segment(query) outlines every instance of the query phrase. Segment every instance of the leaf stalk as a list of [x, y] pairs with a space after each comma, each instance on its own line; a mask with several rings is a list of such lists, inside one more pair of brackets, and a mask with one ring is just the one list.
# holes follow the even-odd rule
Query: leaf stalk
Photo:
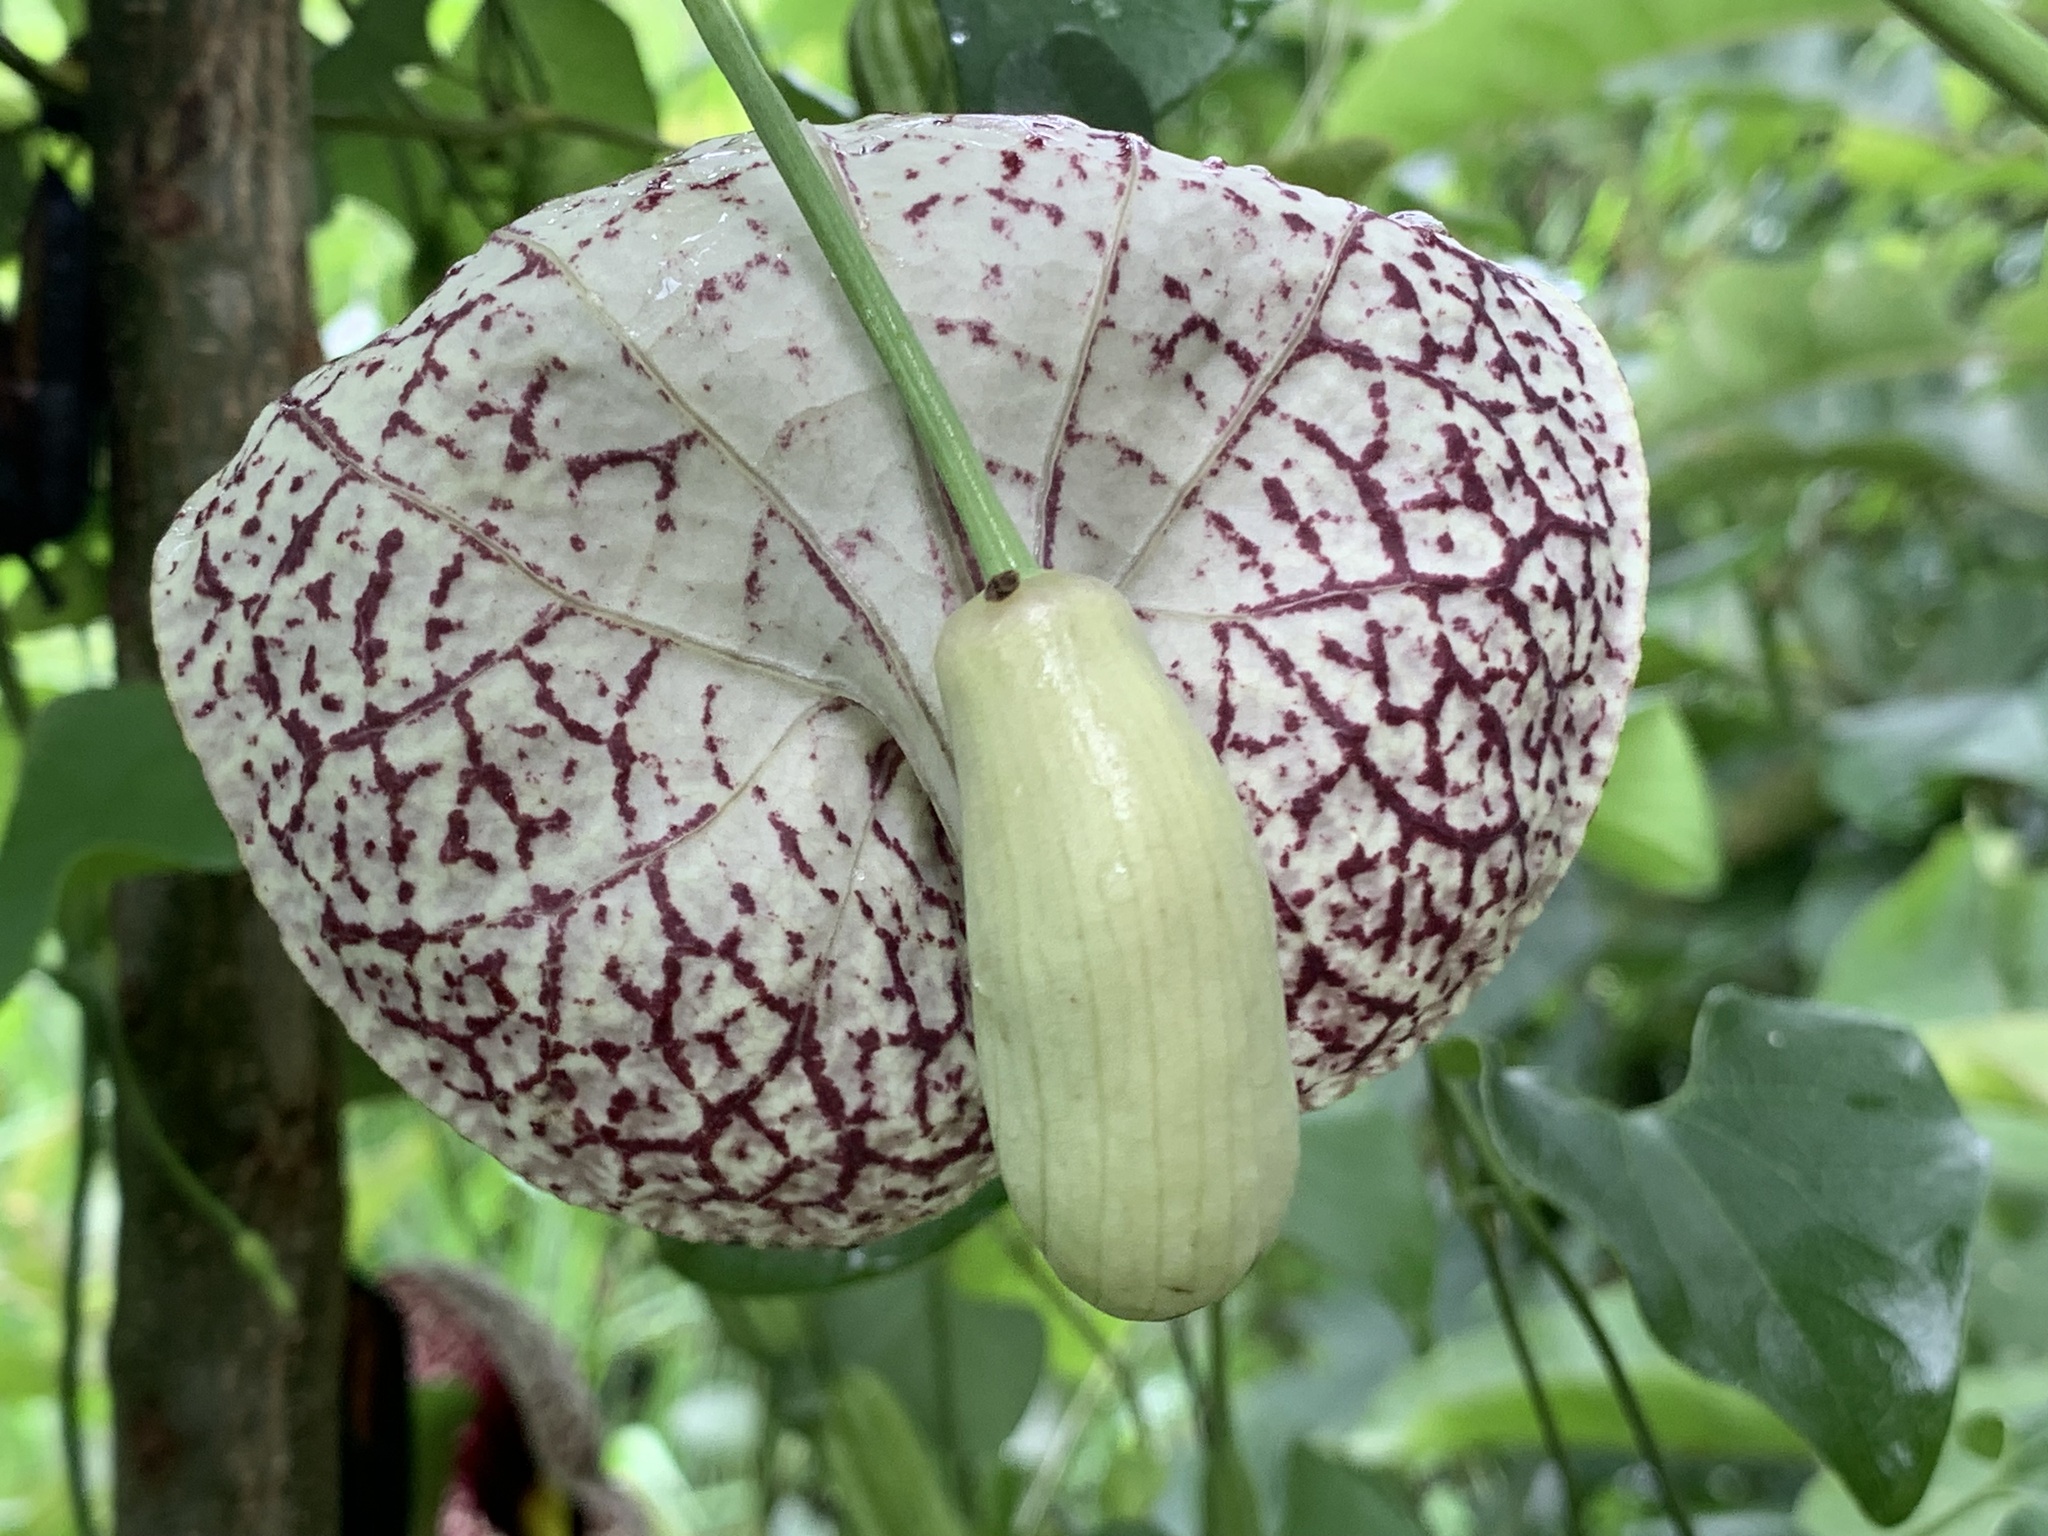
[[1591, 1303], [1589, 1294], [1565, 1261], [1503, 1161], [1477, 1111], [1444, 1073], [1432, 1050], [1427, 1060], [1433, 1089], [1440, 1088], [1463, 1140], [1472, 1149], [1491, 1193], [1518, 1228], [1543, 1267], [1549, 1272], [1595, 1349], [1638, 1451], [1652, 1472], [1671, 1523], [1680, 1536], [1697, 1536], [1680, 1499], [1661, 1447], [1616, 1350]]
[[1519, 1308], [1507, 1280], [1494, 1223], [1496, 1207], [1491, 1190], [1468, 1170], [1459, 1148], [1460, 1130], [1450, 1097], [1451, 1089], [1434, 1057], [1428, 1060], [1431, 1102], [1444, 1169], [1456, 1204], [1479, 1246], [1495, 1305], [1538, 1425], [1546, 1454], [1557, 1470], [1564, 1487], [1567, 1536], [1584, 1536], [1582, 1496], [1554, 1410], [1522, 1327]]
[[895, 385], [918, 438], [959, 515], [984, 583], [1005, 572], [1029, 573], [1040, 568], [999, 500], [986, 468], [934, 366], [880, 270], [813, 143], [779, 91], [728, 0], [682, 0], [704, 44], [740, 102], [824, 254], [833, 273]]
[[68, 965], [55, 979], [75, 999], [112, 1072], [118, 1108], [165, 1175], [187, 1202], [225, 1237], [239, 1265], [263, 1293], [278, 1316], [292, 1319], [298, 1312], [296, 1293], [280, 1268], [268, 1240], [242, 1220], [203, 1180], [170, 1142], [152, 1108], [121, 1031], [120, 1024], [94, 980]]
[[2034, 123], [2048, 129], [2048, 42], [2016, 16], [1983, 0], [1892, 0], [1893, 7], [1910, 20], [1956, 61], [1991, 84]]
[[78, 1123], [62, 1291], [62, 1332], [58, 1373], [58, 1392], [67, 1490], [76, 1536], [99, 1536], [89, 1494], [83, 1439], [80, 1380], [84, 1338], [83, 1289], [87, 1217], [91, 1184], [100, 1149], [102, 1132], [93, 1097], [101, 1074], [100, 1054], [93, 1031], [82, 1030], [79, 1044]]

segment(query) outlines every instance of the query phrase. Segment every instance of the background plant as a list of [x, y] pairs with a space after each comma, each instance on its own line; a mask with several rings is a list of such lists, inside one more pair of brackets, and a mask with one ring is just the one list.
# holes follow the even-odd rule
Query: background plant
[[[1387, 210], [1425, 208], [1475, 248], [1576, 287], [1630, 367], [1653, 471], [1656, 547], [1647, 653], [1620, 763], [1581, 864], [1445, 1049], [1306, 1122], [1304, 1181], [1284, 1240], [1221, 1314], [1172, 1328], [1118, 1324], [1067, 1297], [997, 1208], [848, 1261], [799, 1262], [661, 1243], [521, 1186], [362, 1069], [345, 1116], [350, 1261], [366, 1272], [431, 1255], [489, 1267], [557, 1324], [599, 1389], [610, 1463], [670, 1531], [1350, 1533], [1658, 1530], [1668, 1490], [1700, 1533], [1835, 1536], [1901, 1517], [1907, 1531], [2023, 1536], [2048, 1512], [2048, 517], [2048, 300], [2039, 284], [2048, 177], [2040, 128], [1881, 6], [1837, 0], [1491, 0], [1004, 6], [992, 0], [779, 0], [746, 12], [789, 100], [820, 121], [871, 107], [1064, 110], [1193, 155], [1224, 154]], [[0, 1530], [70, 1530], [60, 1406], [73, 1179], [124, 1083], [87, 1031], [107, 881], [143, 867], [224, 867], [219, 831], [149, 694], [113, 691], [106, 508], [97, 504], [78, 532], [33, 554], [57, 601], [16, 557], [0, 563], [11, 715], [0, 766], [16, 811], [0, 867], [0, 955], [16, 954], [0, 1019]], [[325, 344], [344, 350], [393, 320], [500, 221], [742, 120], [670, 0], [308, 0], [321, 199], [308, 259]], [[15, 228], [45, 163], [89, 191], [82, 13], [14, 0], [0, 14], [15, 72], [0, 75], [0, 227]], [[116, 1192], [102, 1170], [77, 1204], [86, 1344], [106, 1319]], [[79, 1467], [103, 1499], [106, 1391], [87, 1347]], [[1573, 1309], [1583, 1299], [1631, 1387], [1623, 1396]]]

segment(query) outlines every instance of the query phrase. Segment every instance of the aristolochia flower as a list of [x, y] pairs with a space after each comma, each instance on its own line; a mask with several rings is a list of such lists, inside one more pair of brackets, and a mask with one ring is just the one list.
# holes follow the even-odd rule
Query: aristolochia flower
[[[240, 455], [192, 499], [157, 555], [154, 615], [170, 694], [290, 953], [368, 1051], [409, 1090], [532, 1182], [686, 1239], [850, 1245], [952, 1206], [993, 1172], [974, 1066], [957, 863], [959, 797], [932, 668], [940, 623], [977, 585], [956, 524], [913, 447], [898, 401], [765, 157], [744, 137], [537, 211], [496, 234], [398, 329], [310, 377], [260, 418]], [[873, 120], [823, 131], [845, 192], [1039, 558], [1120, 586], [1232, 782], [1270, 881], [1300, 1103], [1326, 1104], [1436, 1031], [1504, 957], [1576, 850], [1617, 741], [1642, 618], [1647, 477], [1618, 370], [1589, 321], [1556, 290], [1464, 251], [1430, 220], [1370, 210], [1056, 119]]]

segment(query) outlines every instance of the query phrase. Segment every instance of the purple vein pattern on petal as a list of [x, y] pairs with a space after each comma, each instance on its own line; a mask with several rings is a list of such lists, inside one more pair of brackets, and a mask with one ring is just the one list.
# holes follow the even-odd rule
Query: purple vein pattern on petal
[[[315, 987], [392, 1076], [467, 1135], [545, 1189], [687, 1239], [845, 1245], [886, 1235], [953, 1205], [993, 1171], [970, 1045], [958, 880], [945, 834], [955, 793], [930, 666], [940, 623], [976, 580], [950, 510], [922, 467], [891, 389], [763, 155], [739, 138], [543, 209], [500, 232], [392, 333], [311, 376], [259, 418], [239, 456], [193, 498], [158, 552], [154, 610], [167, 686], [267, 907]], [[1554, 291], [1470, 255], [1437, 231], [1062, 120], [874, 120], [825, 131], [838, 177], [1024, 530], [1049, 563], [1121, 582], [1238, 786], [1272, 873], [1303, 1104], [1325, 1103], [1436, 1031], [1504, 956], [1574, 853], [1615, 747], [1640, 625], [1646, 562], [1645, 477], [1620, 376], [1590, 323]]]

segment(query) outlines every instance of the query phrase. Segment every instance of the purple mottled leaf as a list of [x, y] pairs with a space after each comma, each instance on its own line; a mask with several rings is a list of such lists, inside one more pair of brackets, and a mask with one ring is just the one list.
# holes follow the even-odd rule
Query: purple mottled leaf
[[[930, 663], [939, 626], [976, 574], [885, 378], [765, 157], [743, 137], [537, 211], [497, 234], [399, 328], [305, 380], [259, 419], [240, 455], [193, 498], [157, 556], [156, 621], [169, 690], [259, 889], [309, 978], [386, 1070], [472, 1138], [547, 1189], [691, 1240], [843, 1245], [884, 1236], [954, 1205], [992, 1172], [970, 1047], [959, 884], [946, 833], [956, 796]], [[1646, 555], [1645, 476], [1620, 375], [1590, 323], [1555, 290], [1465, 252], [1427, 220], [1383, 217], [1249, 170], [1194, 163], [1059, 119], [876, 119], [824, 132], [849, 198], [1022, 528], [1048, 563], [1118, 581], [1236, 783], [1271, 871], [1302, 1103], [1325, 1104], [1435, 1032], [1504, 956], [1577, 847], [1616, 743], [1640, 625]]]

